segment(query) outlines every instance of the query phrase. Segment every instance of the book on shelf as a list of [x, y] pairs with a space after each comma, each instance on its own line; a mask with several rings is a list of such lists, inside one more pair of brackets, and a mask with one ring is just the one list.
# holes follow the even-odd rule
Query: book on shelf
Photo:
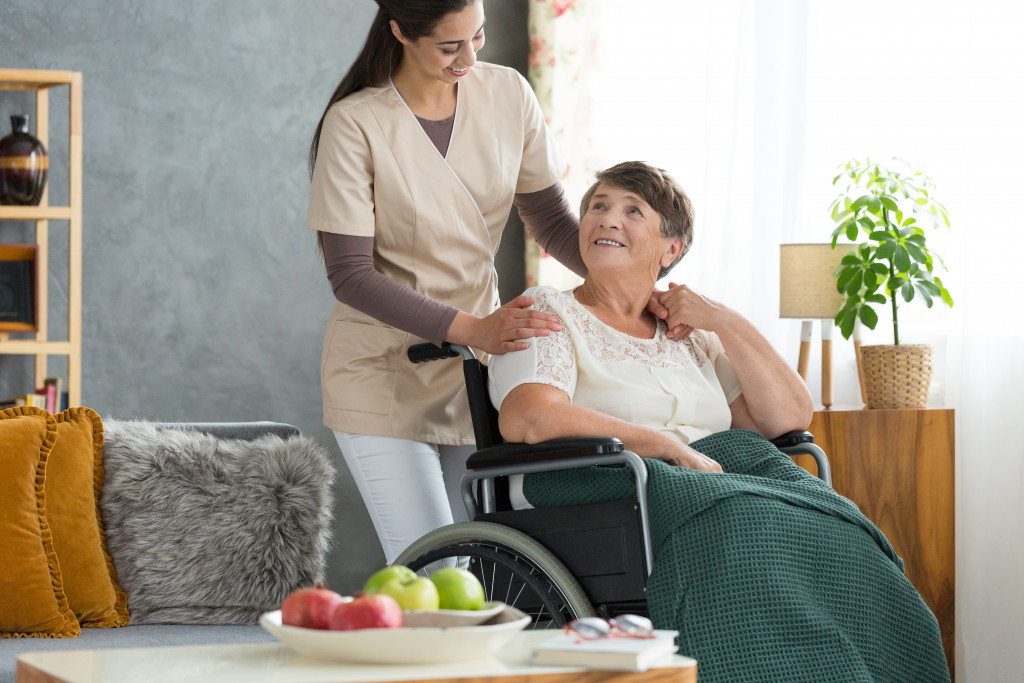
[[655, 630], [651, 638], [608, 637], [592, 640], [585, 640], [567, 633], [562, 633], [535, 647], [533, 654], [533, 663], [537, 665], [576, 666], [597, 669], [607, 669], [643, 671], [676, 651], [675, 639], [679, 632], [667, 630]]
[[45, 395], [37, 393], [33, 393], [14, 397], [0, 403], [0, 409], [4, 409], [21, 406], [38, 407], [45, 410]]
[[54, 415], [67, 409], [68, 399], [68, 392], [63, 389], [63, 380], [59, 377], [51, 377], [45, 379], [42, 387], [29, 394], [13, 397], [0, 402], [0, 410], [22, 406], [38, 407]]
[[44, 380], [44, 388], [46, 392], [47, 404], [47, 412], [56, 413], [62, 412], [60, 406], [63, 389], [63, 380], [59, 377], [49, 377]]

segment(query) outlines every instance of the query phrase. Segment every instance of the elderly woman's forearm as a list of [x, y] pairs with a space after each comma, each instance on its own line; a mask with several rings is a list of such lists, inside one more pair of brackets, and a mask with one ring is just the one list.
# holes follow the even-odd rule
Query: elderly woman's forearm
[[805, 383], [750, 322], [740, 318], [733, 326], [719, 332], [719, 336], [740, 380], [747, 408], [759, 432], [770, 438], [791, 430], [804, 429], [809, 425], [813, 412], [813, 402]]
[[558, 438], [581, 437], [614, 437], [622, 440], [626, 448], [643, 457], [661, 457], [674, 445], [667, 441], [670, 437], [647, 428], [586, 408], [572, 404], [563, 393], [545, 385], [522, 385], [512, 391], [502, 403], [499, 413], [499, 429], [503, 437], [510, 442], [535, 443]]

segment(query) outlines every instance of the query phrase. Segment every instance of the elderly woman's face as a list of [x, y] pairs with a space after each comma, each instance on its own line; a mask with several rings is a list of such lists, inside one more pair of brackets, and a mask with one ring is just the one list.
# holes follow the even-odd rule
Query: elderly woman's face
[[589, 270], [620, 269], [649, 272], [656, 276], [661, 268], [670, 264], [681, 248], [682, 239], [661, 237], [662, 217], [635, 193], [602, 183], [596, 190], [580, 223], [580, 252]]

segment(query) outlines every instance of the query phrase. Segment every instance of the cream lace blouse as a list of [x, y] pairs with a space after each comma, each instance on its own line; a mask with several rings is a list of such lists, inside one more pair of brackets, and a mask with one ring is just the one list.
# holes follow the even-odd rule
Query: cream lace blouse
[[666, 325], [660, 321], [653, 340], [632, 337], [603, 323], [574, 298], [573, 292], [559, 292], [549, 287], [535, 287], [526, 291], [525, 295], [537, 298], [533, 308], [556, 315], [561, 321], [562, 331], [546, 337], [529, 338], [530, 349], [492, 357], [489, 366], [489, 390], [492, 403], [498, 407], [511, 390], [524, 383], [548, 384], [565, 392], [573, 403], [640, 425], [668, 433], [686, 443], [730, 427], [732, 418], [729, 406], [742, 392], [739, 380], [716, 334], [699, 330], [680, 342], [666, 338]]

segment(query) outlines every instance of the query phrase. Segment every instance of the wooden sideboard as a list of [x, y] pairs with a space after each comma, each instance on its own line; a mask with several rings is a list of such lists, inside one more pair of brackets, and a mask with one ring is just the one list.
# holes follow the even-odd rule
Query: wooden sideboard
[[[815, 412], [810, 428], [816, 443], [829, 455], [834, 489], [857, 504], [863, 513], [881, 529], [905, 563], [905, 573], [937, 617], [948, 664], [952, 675], [954, 660], [954, 576], [955, 567], [954, 411], [950, 409], [919, 409], [861, 410], [824, 410]], [[813, 472], [816, 466], [808, 455], [800, 464]]]

